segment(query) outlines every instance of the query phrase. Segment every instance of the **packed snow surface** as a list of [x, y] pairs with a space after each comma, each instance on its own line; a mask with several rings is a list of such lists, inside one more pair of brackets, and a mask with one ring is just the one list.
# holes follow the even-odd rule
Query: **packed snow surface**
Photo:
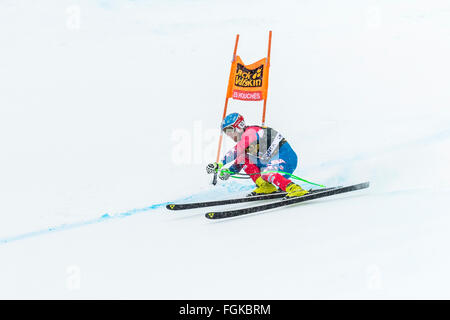
[[[49, 0], [45, 6], [33, 0], [1, 0], [0, 5], [0, 258], [0, 298], [246, 299], [351, 299], [450, 298], [449, 212], [450, 182], [450, 2], [442, 0], [249, 1], [173, 0]], [[297, 152], [300, 162], [295, 174], [305, 179], [329, 186], [371, 181], [369, 189], [233, 219], [213, 221], [204, 218], [207, 208], [175, 213], [165, 209], [165, 203], [239, 197], [253, 188], [248, 180], [230, 179], [213, 187], [204, 167], [215, 159], [226, 86], [236, 34], [240, 34], [238, 54], [248, 64], [266, 56], [268, 31], [273, 30], [267, 124], [281, 131]], [[241, 112], [249, 124], [261, 124], [262, 103], [230, 101], [229, 112]], [[232, 142], [225, 140], [224, 150], [232, 147]]]

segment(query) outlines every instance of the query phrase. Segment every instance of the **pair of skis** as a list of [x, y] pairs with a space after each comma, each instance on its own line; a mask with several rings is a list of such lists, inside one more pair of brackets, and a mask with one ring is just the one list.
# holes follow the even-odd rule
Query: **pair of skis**
[[252, 196], [241, 198], [192, 203], [176, 204], [169, 204], [165, 207], [170, 210], [182, 210], [207, 207], [223, 205], [257, 201], [265, 200], [280, 199], [279, 201], [272, 202], [265, 204], [240, 209], [224, 211], [210, 212], [206, 213], [205, 217], [209, 219], [220, 219], [234, 217], [243, 215], [272, 209], [280, 207], [287, 206], [303, 202], [334, 195], [364, 189], [369, 187], [369, 182], [363, 182], [365, 183], [356, 184], [347, 186], [310, 190], [308, 194], [300, 197], [289, 198], [285, 198], [286, 192], [280, 192], [272, 194], [256, 196]]

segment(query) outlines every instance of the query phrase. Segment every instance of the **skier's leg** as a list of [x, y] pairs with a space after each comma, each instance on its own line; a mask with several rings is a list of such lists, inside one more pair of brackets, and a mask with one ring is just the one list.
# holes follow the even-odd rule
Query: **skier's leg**
[[272, 161], [262, 170], [261, 175], [262, 179], [280, 188], [281, 190], [286, 191], [288, 184], [292, 182], [292, 181], [281, 174], [276, 172], [270, 172], [273, 171], [285, 171], [280, 168], [279, 163], [277, 163]]
[[247, 157], [245, 160], [245, 161], [244, 165], [242, 169], [244, 170], [246, 174], [250, 175], [251, 179], [256, 183], [256, 180], [261, 176], [260, 172], [260, 168], [255, 164], [251, 162], [250, 161]]
[[250, 176], [256, 185], [258, 187], [252, 191], [249, 195], [254, 195], [267, 194], [272, 193], [278, 191], [278, 189], [273, 185], [262, 179], [261, 176], [260, 167], [253, 163], [248, 159], [245, 159], [245, 163], [243, 169]]
[[[283, 145], [282, 145], [279, 151], [269, 162], [265, 167], [261, 169], [262, 178], [267, 181], [275, 185], [281, 189], [281, 190], [285, 191], [288, 184], [292, 182], [289, 178], [291, 173], [293, 173], [297, 166], [298, 159], [296, 154], [287, 142]], [[270, 171], [286, 172], [286, 174], [279, 173]]]
[[[307, 193], [307, 191], [302, 189], [300, 186], [292, 182], [289, 178], [296, 168], [298, 160], [297, 156], [290, 146], [290, 145], [286, 143], [280, 148], [279, 152], [276, 157], [271, 160], [266, 167], [261, 170], [261, 177], [265, 180], [278, 187], [282, 190], [288, 192], [287, 196], [290, 197], [295, 196], [299, 196], [303, 195]], [[284, 174], [270, 171], [276, 171], [287, 172]]]

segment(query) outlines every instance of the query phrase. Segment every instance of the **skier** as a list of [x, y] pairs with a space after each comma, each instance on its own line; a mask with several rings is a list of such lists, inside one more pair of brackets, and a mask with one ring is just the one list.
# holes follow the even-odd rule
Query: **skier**
[[[286, 197], [295, 197], [302, 196], [309, 193], [298, 185], [292, 182], [289, 178], [297, 166], [297, 155], [283, 136], [272, 128], [253, 125], [251, 126], [246, 126], [243, 116], [237, 113], [231, 113], [225, 117], [221, 124], [221, 128], [223, 132], [237, 143], [235, 147], [225, 154], [221, 161], [208, 164], [206, 169], [209, 174], [214, 173], [225, 165], [234, 161], [234, 163], [229, 167], [229, 171], [237, 173], [243, 169], [252, 179], [257, 187], [248, 195], [256, 195], [267, 194], [278, 192], [278, 188], [287, 193]], [[226, 181], [230, 176], [230, 173], [225, 171], [220, 171], [219, 178]], [[284, 173], [272, 172], [274, 171], [279, 171]]]

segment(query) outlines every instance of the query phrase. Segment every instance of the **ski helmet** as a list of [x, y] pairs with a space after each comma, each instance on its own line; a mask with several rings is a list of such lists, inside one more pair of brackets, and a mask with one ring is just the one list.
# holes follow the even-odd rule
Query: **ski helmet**
[[238, 113], [231, 113], [224, 118], [221, 124], [221, 128], [223, 132], [226, 128], [235, 128], [233, 129], [239, 128], [243, 129], [245, 126], [245, 122], [243, 116]]

